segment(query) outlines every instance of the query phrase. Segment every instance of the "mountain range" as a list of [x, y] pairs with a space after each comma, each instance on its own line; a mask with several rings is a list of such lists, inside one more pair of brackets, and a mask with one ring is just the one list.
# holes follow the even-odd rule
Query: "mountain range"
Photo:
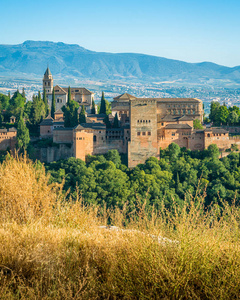
[[0, 45], [0, 76], [42, 76], [48, 64], [53, 75], [63, 79], [66, 76], [80, 79], [103, 80], [119, 80], [141, 82], [161, 82], [166, 81], [177, 82], [200, 83], [204, 84], [214, 82], [218, 82], [220, 85], [226, 83], [240, 84], [240, 65], [233, 68], [219, 65], [209, 62], [195, 63], [191, 63], [149, 55], [132, 53], [115, 53], [97, 52], [88, 50], [75, 44], [67, 44], [60, 42], [56, 43], [47, 41], [25, 41], [24, 43], [16, 45]]

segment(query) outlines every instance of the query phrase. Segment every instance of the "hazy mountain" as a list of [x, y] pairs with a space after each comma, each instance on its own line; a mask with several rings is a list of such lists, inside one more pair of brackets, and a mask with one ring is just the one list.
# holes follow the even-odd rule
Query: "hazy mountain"
[[224, 82], [228, 81], [233, 82], [240, 83], [240, 66], [232, 68], [226, 67], [209, 62], [197, 63], [191, 63], [159, 57], [141, 54], [127, 53], [116, 53], [118, 54], [91, 51], [77, 45], [50, 42], [32, 41], [27, 41], [22, 44], [16, 45], [0, 45], [0, 76], [12, 75], [26, 75], [30, 74], [38, 76], [43, 74], [48, 64], [53, 75], [62, 77], [67, 76], [97, 80], [114, 79], [119, 79], [139, 81], [167, 81], [182, 80], [183, 82], [204, 83], [213, 80], [217, 80], [220, 82]]

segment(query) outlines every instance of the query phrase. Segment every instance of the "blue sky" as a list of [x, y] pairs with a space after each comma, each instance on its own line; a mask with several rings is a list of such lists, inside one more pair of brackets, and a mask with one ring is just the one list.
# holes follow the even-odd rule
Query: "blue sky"
[[149, 54], [192, 62], [210, 61], [227, 66], [233, 66], [240, 65], [240, 0], [207, 0], [145, 0], [123, 0], [119, 1], [113, 0], [84, 1], [80, 0], [59, 1], [53, 0], [44, 1], [26, 0], [0, 0], [0, 9], [1, 13], [0, 24], [0, 44], [18, 44], [28, 40], [46, 40], [80, 45], [91, 50], [107, 52], [132, 52]]

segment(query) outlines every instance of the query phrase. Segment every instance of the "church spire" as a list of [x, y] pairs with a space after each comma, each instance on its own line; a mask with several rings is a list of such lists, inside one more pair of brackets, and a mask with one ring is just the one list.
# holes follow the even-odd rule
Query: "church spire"
[[51, 72], [48, 66], [44, 74], [45, 78], [46, 77], [52, 76]]

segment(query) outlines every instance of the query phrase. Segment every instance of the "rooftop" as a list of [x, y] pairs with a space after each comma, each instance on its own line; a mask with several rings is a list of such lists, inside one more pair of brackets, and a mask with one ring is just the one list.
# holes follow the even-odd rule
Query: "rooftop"
[[127, 93], [123, 93], [125, 94], [122, 94], [112, 99], [114, 99], [114, 101], [127, 101], [137, 99], [136, 97]]
[[167, 125], [166, 125], [165, 129], [192, 129], [192, 127], [190, 125], [186, 124], [169, 124]]
[[53, 119], [49, 114], [48, 117], [43, 120], [40, 124], [40, 126], [51, 126], [53, 123]]

